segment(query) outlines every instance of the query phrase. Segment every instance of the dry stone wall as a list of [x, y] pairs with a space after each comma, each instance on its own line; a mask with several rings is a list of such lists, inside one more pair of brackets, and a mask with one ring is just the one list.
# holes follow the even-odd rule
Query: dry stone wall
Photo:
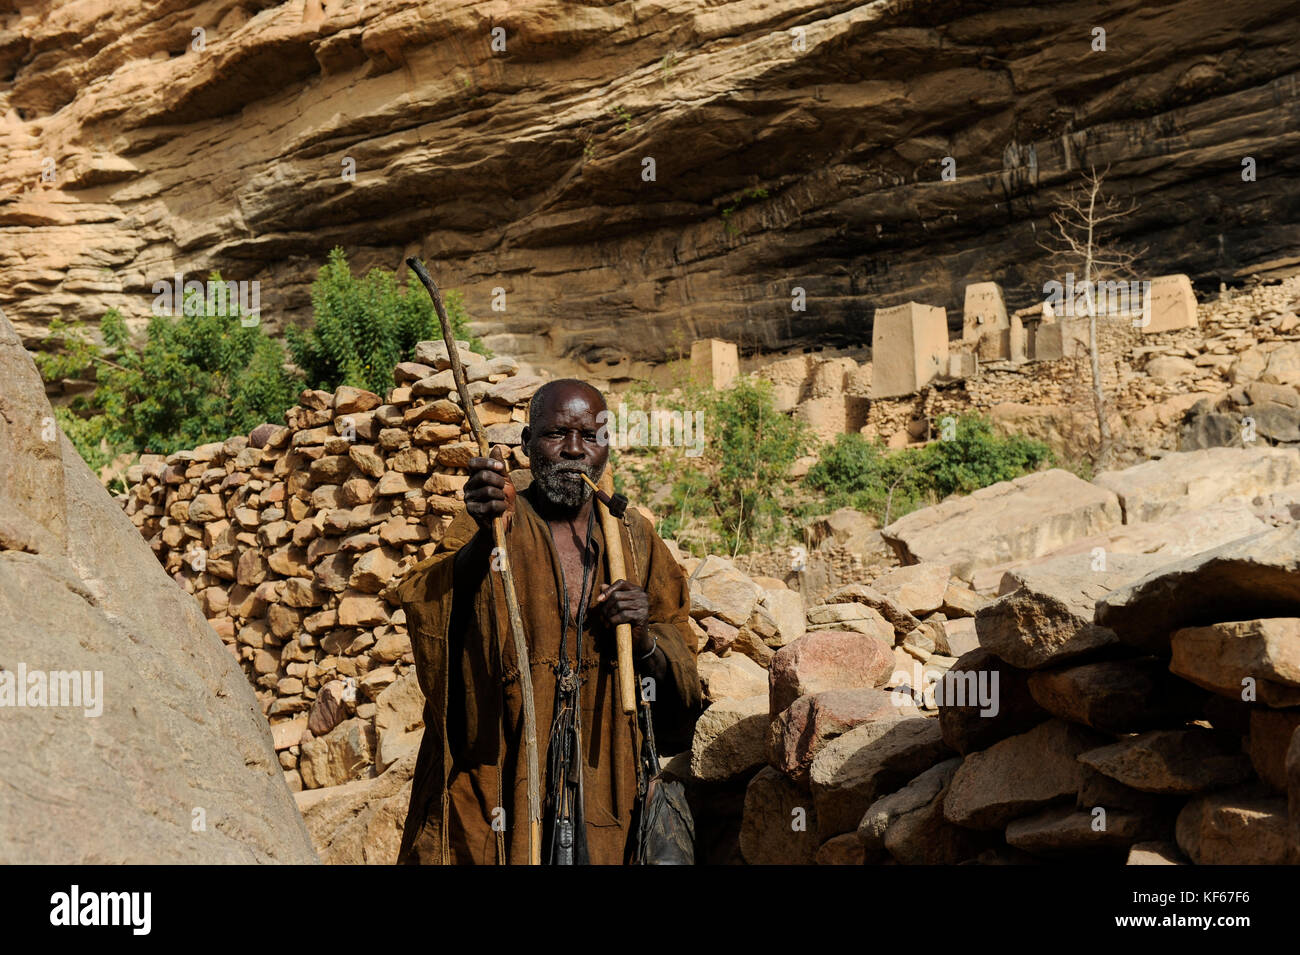
[[[454, 385], [444, 343], [420, 343], [414, 361], [396, 366], [397, 386], [384, 397], [355, 388], [304, 391], [282, 426], [263, 424], [250, 434], [166, 456], [146, 456], [129, 470], [125, 509], [174, 580], [191, 594], [255, 688], [291, 789], [314, 789], [363, 778], [397, 760], [418, 738], [409, 735], [421, 723], [419, 690], [402, 679], [414, 663], [403, 612], [396, 602], [394, 586], [409, 567], [434, 552], [458, 511], [469, 458], [478, 454]], [[484, 359], [459, 342], [480, 421], [515, 469], [527, 464], [519, 444], [528, 400], [544, 379], [518, 373], [512, 358]]]

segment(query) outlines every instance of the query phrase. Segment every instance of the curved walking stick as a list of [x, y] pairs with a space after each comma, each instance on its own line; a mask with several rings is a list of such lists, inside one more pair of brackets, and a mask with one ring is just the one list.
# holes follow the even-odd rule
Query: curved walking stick
[[[501, 571], [513, 644], [520, 671], [520, 687], [522, 702], [529, 813], [529, 864], [539, 865], [541, 849], [538, 750], [535, 709], [527, 643], [506, 545], [504, 519], [498, 515], [492, 522], [492, 532]], [[407, 257], [406, 264], [412, 269], [428, 291], [438, 317], [457, 389], [472, 433], [479, 446], [481, 457], [489, 457], [490, 449], [470, 396], [464, 370], [439, 290], [422, 262], [417, 257]]]

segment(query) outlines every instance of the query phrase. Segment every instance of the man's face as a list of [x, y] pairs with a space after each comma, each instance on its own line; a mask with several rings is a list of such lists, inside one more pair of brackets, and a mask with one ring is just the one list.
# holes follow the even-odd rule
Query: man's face
[[580, 475], [584, 474], [593, 481], [599, 480], [608, 459], [608, 445], [597, 440], [600, 427], [596, 416], [606, 408], [599, 393], [588, 387], [564, 384], [550, 389], [546, 394], [537, 420], [529, 424], [523, 435], [534, 483], [542, 494], [555, 505], [577, 508], [592, 494]]

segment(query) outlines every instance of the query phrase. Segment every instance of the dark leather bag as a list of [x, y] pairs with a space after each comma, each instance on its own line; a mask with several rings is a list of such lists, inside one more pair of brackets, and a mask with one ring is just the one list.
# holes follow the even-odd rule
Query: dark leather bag
[[636, 835], [631, 862], [638, 865], [693, 865], [695, 861], [695, 833], [693, 817], [682, 782], [665, 778], [659, 768], [659, 760], [654, 743], [653, 726], [649, 703], [643, 700], [637, 708], [644, 738], [638, 769], [638, 795]]

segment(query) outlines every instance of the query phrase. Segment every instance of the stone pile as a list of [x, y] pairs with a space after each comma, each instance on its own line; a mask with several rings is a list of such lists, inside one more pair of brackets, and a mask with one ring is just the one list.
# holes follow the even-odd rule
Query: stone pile
[[[334, 786], [384, 770], [418, 740], [402, 702], [415, 685], [400, 682], [413, 663], [403, 612], [396, 603], [395, 584], [410, 566], [433, 553], [458, 511], [469, 458], [478, 453], [457, 395], [444, 343], [420, 342], [414, 359], [395, 367], [397, 386], [384, 397], [352, 387], [304, 391], [283, 425], [263, 424], [249, 434], [165, 456], [145, 456], [129, 470], [124, 508], [175, 582], [194, 596], [211, 626], [241, 663], [270, 723], [279, 760], [291, 790]], [[515, 468], [527, 465], [520, 444], [527, 401], [544, 379], [518, 373], [513, 358], [483, 359], [458, 342], [479, 416], [493, 445], [501, 446]]]
[[[942, 567], [922, 564], [893, 571], [891, 592], [846, 587], [835, 610], [812, 608], [807, 619], [830, 621], [778, 650], [768, 664], [766, 692], [728, 686], [699, 721], [690, 764], [694, 778], [748, 777], [738, 845], [749, 863], [930, 864], [1066, 861], [1144, 864], [1272, 864], [1300, 862], [1300, 625], [1300, 529], [1287, 524], [1151, 570], [1149, 560], [1124, 558], [1099, 571], [1084, 554], [1005, 576], [1002, 596], [988, 602], [954, 589]], [[919, 609], [941, 600], [942, 613], [969, 628], [974, 639], [939, 677], [937, 718], [903, 690], [888, 649]]]
[[1300, 504], [1300, 453], [1296, 449], [1259, 446], [1170, 453], [1124, 470], [1103, 472], [1089, 482], [1059, 468], [1040, 471], [908, 514], [880, 531], [902, 562], [932, 561], [950, 564], [955, 575], [985, 594], [998, 588], [1004, 572], [1034, 561], [1081, 553], [1096, 556], [1103, 566], [1108, 555], [1146, 555], [1167, 562], [1279, 524], [1292, 522]]
[[856, 782], [845, 782], [838, 774], [874, 743], [881, 773], [902, 783], [924, 767], [915, 752], [927, 753], [941, 745], [934, 691], [949, 668], [976, 646], [974, 614], [989, 602], [952, 578], [946, 565], [920, 564], [892, 569], [869, 585], [853, 584], [838, 589], [823, 603], [805, 608], [802, 597], [774, 578], [746, 578], [727, 561], [712, 556], [695, 563], [691, 576], [692, 618], [700, 633], [698, 666], [707, 709], [698, 721], [689, 757], [670, 762], [696, 790], [743, 789], [743, 816], [739, 837], [740, 857], [751, 863], [807, 863], [831, 859], [818, 849], [829, 837], [854, 829], [858, 820], [842, 818], [860, 796]]

